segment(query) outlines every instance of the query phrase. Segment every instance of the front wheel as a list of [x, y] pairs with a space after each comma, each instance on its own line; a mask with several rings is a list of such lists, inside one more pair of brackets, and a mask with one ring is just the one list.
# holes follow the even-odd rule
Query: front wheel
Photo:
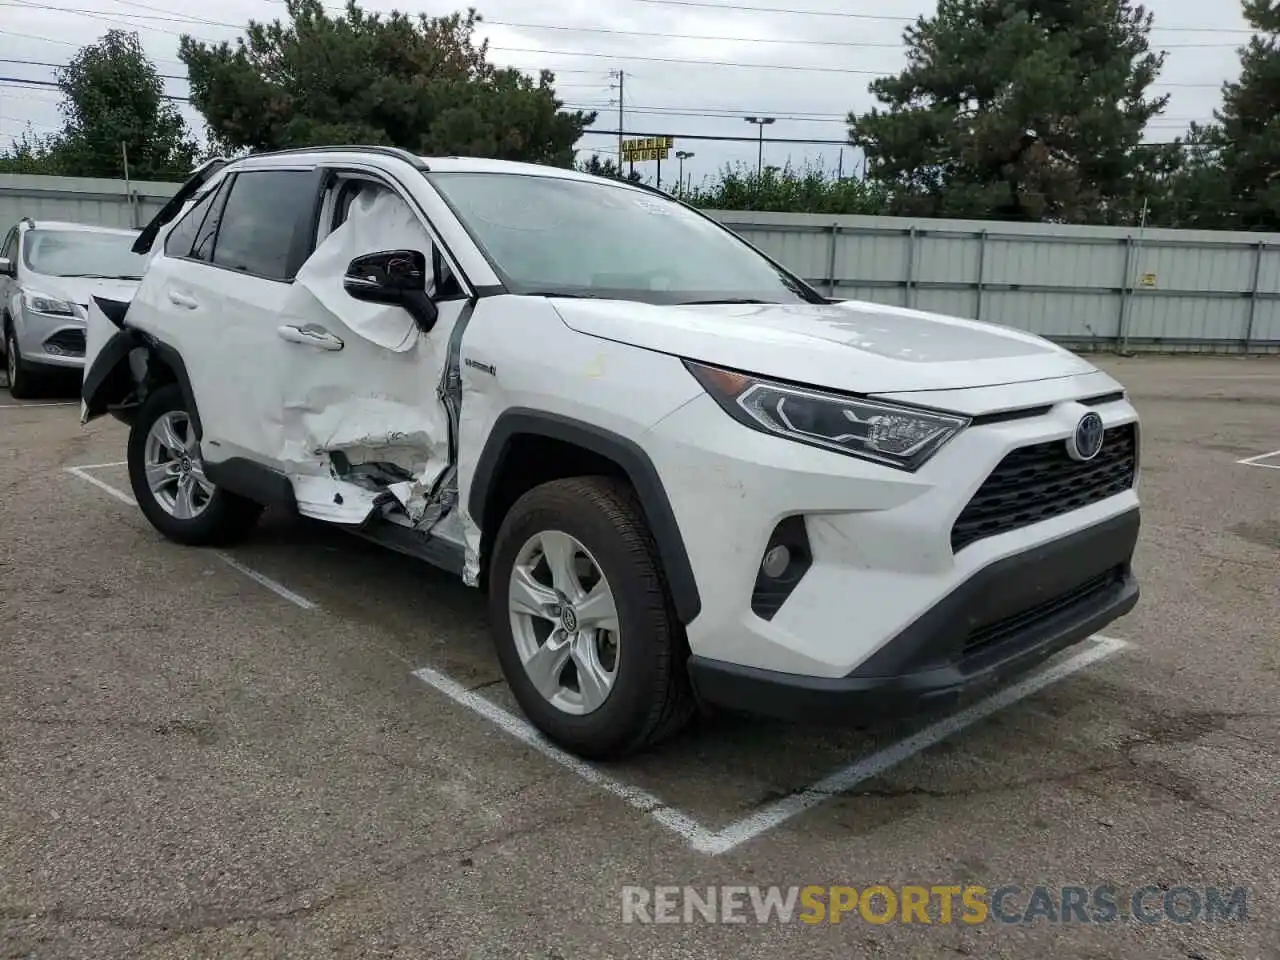
[[205, 475], [200, 448], [181, 390], [175, 383], [158, 389], [143, 403], [131, 427], [128, 445], [128, 469], [132, 490], [142, 512], [156, 529], [169, 539], [189, 545], [207, 545], [227, 543], [241, 538], [253, 527], [264, 507], [215, 486]]
[[35, 394], [39, 379], [29, 369], [22, 357], [20, 348], [15, 333], [7, 324], [4, 332], [5, 344], [6, 370], [10, 395], [16, 399], [29, 399]]
[[664, 740], [683, 727], [696, 711], [686, 672], [687, 646], [682, 627], [674, 614], [653, 541], [638, 502], [628, 486], [612, 479], [591, 477], [552, 481], [521, 496], [504, 519], [495, 542], [489, 578], [491, 621], [498, 658], [515, 698], [535, 726], [556, 743], [581, 756], [599, 760], [622, 756]]

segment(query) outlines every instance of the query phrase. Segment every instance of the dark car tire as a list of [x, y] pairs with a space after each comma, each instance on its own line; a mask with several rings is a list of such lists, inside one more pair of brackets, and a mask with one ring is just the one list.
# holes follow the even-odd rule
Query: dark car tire
[[[661, 743], [684, 728], [697, 711], [687, 672], [688, 647], [682, 624], [675, 614], [655, 546], [640, 505], [630, 485], [607, 477], [582, 477], [548, 482], [524, 494], [505, 515], [494, 544], [488, 580], [491, 626], [498, 659], [515, 698], [532, 723], [553, 742], [583, 758], [602, 760], [618, 758]], [[536, 689], [522, 662], [513, 631], [509, 597], [512, 572], [523, 547], [542, 532], [562, 532], [573, 538], [587, 551], [612, 592], [618, 617], [616, 672], [609, 693], [600, 706], [587, 714], [574, 714], [559, 708]]]
[[12, 328], [7, 323], [4, 331], [5, 345], [4, 343], [9, 392], [14, 399], [29, 399], [36, 395], [40, 382], [39, 376], [31, 371], [30, 367], [24, 359]]
[[[194, 517], [179, 518], [163, 506], [147, 480], [146, 450], [148, 435], [155, 424], [164, 416], [175, 413], [186, 417], [187, 429], [191, 428], [189, 411], [178, 384], [168, 384], [153, 392], [140, 407], [130, 429], [127, 458], [130, 483], [139, 507], [148, 520], [159, 532], [172, 541], [193, 546], [224, 545], [243, 539], [256, 524], [264, 506], [212, 485], [213, 493]], [[195, 463], [202, 466], [197, 455]]]

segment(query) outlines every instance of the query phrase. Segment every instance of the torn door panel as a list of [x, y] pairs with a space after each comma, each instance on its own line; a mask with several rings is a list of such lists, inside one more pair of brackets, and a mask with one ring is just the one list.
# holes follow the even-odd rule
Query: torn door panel
[[[428, 501], [449, 462], [449, 423], [437, 393], [459, 304], [441, 303], [439, 322], [429, 335], [423, 335], [404, 308], [359, 302], [344, 291], [341, 280], [351, 259], [389, 247], [430, 251], [431, 238], [402, 199], [386, 189], [365, 191], [354, 198], [347, 220], [324, 240], [299, 272], [281, 323], [318, 326], [342, 344], [338, 349], [322, 349], [302, 343], [289, 343], [284, 368], [274, 375], [279, 386], [280, 436], [278, 459], [294, 481], [300, 512], [325, 519], [348, 518], [362, 505], [365, 519], [374, 509], [377, 492], [390, 490], [414, 522], [426, 515]], [[352, 497], [349, 485], [374, 495]]]

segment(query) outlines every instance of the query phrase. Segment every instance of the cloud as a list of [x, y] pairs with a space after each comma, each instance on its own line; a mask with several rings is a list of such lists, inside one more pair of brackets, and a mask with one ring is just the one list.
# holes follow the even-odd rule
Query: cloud
[[[904, 62], [900, 39], [907, 20], [934, 10], [931, 0], [743, 0], [746, 6], [823, 10], [866, 16], [815, 16], [699, 6], [704, 0], [686, 3], [654, 0], [578, 0], [540, 8], [518, 0], [493, 0], [479, 4], [494, 61], [535, 71], [544, 67], [557, 72], [557, 87], [567, 105], [600, 111], [596, 129], [617, 129], [617, 83], [609, 71], [624, 70], [625, 130], [642, 134], [753, 137], [757, 130], [742, 120], [748, 113], [778, 117], [766, 134], [778, 138], [844, 140], [844, 114], [873, 105], [866, 86], [874, 75], [899, 70]], [[5, 0], [0, 36], [0, 59], [63, 63], [112, 26], [138, 30], [162, 74], [183, 75], [177, 56], [178, 35], [185, 32], [210, 40], [232, 39], [238, 30], [221, 25], [285, 15], [281, 0], [204, 0], [196, 13], [182, 13], [183, 5], [170, 0], [51, 0], [52, 5], [93, 12], [76, 14], [42, 8], [33, 0]], [[1150, 130], [1151, 139], [1173, 138], [1193, 119], [1208, 120], [1219, 101], [1219, 86], [1239, 70], [1235, 46], [1246, 39], [1243, 20], [1235, 0], [1212, 4], [1187, 0], [1147, 0], [1157, 27], [1152, 46], [1170, 48], [1159, 91], [1172, 94], [1167, 112]], [[57, 90], [0, 84], [0, 143], [6, 143], [29, 122], [41, 133], [59, 127]], [[730, 162], [756, 162], [756, 143], [682, 140], [676, 146], [697, 153], [684, 167], [695, 183]], [[853, 148], [830, 144], [764, 144], [766, 164], [818, 162], [833, 170], [842, 152], [846, 172], [856, 163]], [[369, 1], [367, 10], [409, 9], [438, 14], [458, 9], [444, 3]], [[0, 62], [0, 75], [47, 81], [54, 77], [50, 67]], [[587, 135], [580, 145], [587, 151], [616, 151], [616, 137]], [[167, 80], [169, 93], [186, 94], [184, 80]], [[198, 114], [188, 107], [183, 112], [196, 129], [202, 128]], [[664, 183], [672, 175], [674, 162], [662, 165]], [[1169, 27], [1210, 28], [1198, 33]]]

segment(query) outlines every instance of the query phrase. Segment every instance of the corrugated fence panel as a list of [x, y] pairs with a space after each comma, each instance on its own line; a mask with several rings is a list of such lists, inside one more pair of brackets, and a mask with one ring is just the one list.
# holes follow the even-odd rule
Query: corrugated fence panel
[[[835, 278], [844, 286], [873, 285], [906, 283], [908, 269], [909, 241], [907, 236], [881, 235], [841, 231], [836, 237]], [[848, 292], [841, 292], [840, 296], [848, 296]]]
[[972, 237], [949, 235], [926, 234], [917, 238], [917, 250], [914, 279], [921, 283], [942, 282], [977, 285], [980, 252], [978, 240]]
[[1074, 342], [1116, 338], [1119, 327], [1119, 296], [1106, 293], [1063, 293], [996, 290], [985, 292], [983, 319], [1052, 338]]
[[1134, 338], [1172, 341], [1235, 340], [1243, 341], [1246, 331], [1249, 301], [1241, 297], [1170, 296], [1148, 291], [1136, 291], [1130, 304], [1129, 335]]
[[1259, 291], [1273, 295], [1280, 295], [1280, 244], [1273, 246], [1269, 246], [1263, 251], [1261, 261], [1259, 265]]
[[1217, 247], [1201, 248], [1163, 245], [1153, 247], [1136, 247], [1133, 258], [1133, 273], [1138, 278], [1136, 286], [1146, 286], [1143, 279], [1149, 279], [1154, 285], [1154, 289], [1242, 294], [1251, 289], [1256, 256], [1255, 250], [1247, 247]]
[[977, 291], [955, 291], [920, 289], [915, 292], [913, 308], [938, 313], [945, 313], [971, 319], [976, 316], [977, 298]]
[[[1280, 234], [1097, 227], [979, 221], [767, 213], [750, 211], [707, 211], [779, 261], [834, 296], [916, 308], [1007, 325], [1076, 345], [1104, 348], [1280, 352]], [[122, 180], [0, 175], [0, 234], [22, 215], [119, 226], [144, 225], [179, 185], [147, 182], [131, 183], [132, 209]]]
[[178, 184], [135, 181], [129, 185], [135, 210], [130, 209], [129, 194], [123, 181], [93, 178], [49, 177], [0, 174], [0, 233], [6, 232], [13, 223], [25, 216], [40, 219], [86, 223], [104, 226], [129, 228], [144, 225], [177, 189]]

